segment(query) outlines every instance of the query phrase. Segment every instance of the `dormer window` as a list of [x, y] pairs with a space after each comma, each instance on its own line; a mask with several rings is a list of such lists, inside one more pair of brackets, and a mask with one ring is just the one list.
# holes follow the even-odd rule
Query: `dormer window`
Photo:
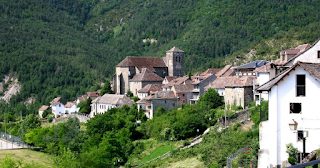
[[297, 75], [296, 80], [296, 95], [297, 97], [301, 96], [305, 96], [305, 75]]

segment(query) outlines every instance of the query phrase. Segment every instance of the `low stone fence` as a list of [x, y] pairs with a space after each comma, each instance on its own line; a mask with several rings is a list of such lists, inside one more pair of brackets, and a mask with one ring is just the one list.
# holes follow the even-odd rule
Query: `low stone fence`
[[244, 110], [236, 112], [236, 113], [230, 116], [222, 117], [219, 119], [218, 118], [218, 122], [219, 122], [221, 126], [229, 126], [234, 123], [240, 123], [248, 120], [249, 118], [250, 120], [250, 110], [248, 109], [244, 109]]
[[0, 132], [0, 139], [2, 140], [1, 147], [3, 149], [9, 149], [26, 148], [31, 148], [33, 147], [29, 145], [22, 141], [20, 137], [15, 136], [2, 132]]

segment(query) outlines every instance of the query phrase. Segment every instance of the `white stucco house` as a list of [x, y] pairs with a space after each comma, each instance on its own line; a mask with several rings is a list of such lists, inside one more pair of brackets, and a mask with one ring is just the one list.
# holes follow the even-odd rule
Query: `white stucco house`
[[[254, 90], [259, 87], [261, 86], [276, 76], [276, 65], [275, 65], [272, 63], [268, 63], [265, 65], [255, 69], [254, 71], [256, 75], [256, 79], [254, 82]], [[262, 102], [260, 101], [267, 101], [268, 99], [268, 93], [269, 92], [265, 91], [260, 93], [258, 92], [254, 92], [254, 100], [256, 104], [257, 105], [258, 105]]]
[[[258, 167], [264, 168], [268, 168], [280, 166], [287, 166], [288, 155], [286, 151], [286, 145], [291, 144], [301, 152], [309, 153], [320, 148], [320, 113], [318, 103], [319, 103], [320, 87], [320, 63], [306, 63], [298, 62], [290, 68], [268, 82], [257, 88], [259, 92], [269, 91], [269, 105], [268, 120], [260, 123], [260, 138], [259, 142], [260, 148], [259, 154]], [[305, 148], [303, 143], [305, 137]]]
[[132, 105], [133, 103], [133, 101], [128, 97], [124, 95], [112, 94], [106, 94], [93, 100], [91, 104], [91, 109], [90, 116], [91, 118], [98, 114], [102, 114], [106, 112], [110, 109], [123, 106], [124, 105]]
[[52, 112], [55, 116], [56, 119], [57, 117], [62, 115], [65, 114], [65, 108], [64, 104], [60, 102], [61, 98], [62, 97], [57, 97], [55, 98], [50, 102], [50, 106], [52, 110]]
[[67, 114], [71, 114], [79, 112], [80, 108], [78, 106], [77, 108], [76, 102], [67, 102], [65, 105], [65, 113]]

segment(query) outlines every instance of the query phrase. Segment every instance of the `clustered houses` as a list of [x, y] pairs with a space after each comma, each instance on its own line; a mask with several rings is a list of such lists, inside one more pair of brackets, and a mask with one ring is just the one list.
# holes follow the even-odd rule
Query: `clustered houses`
[[[269, 100], [269, 106], [268, 119], [260, 123], [260, 146], [258, 166], [270, 168], [284, 166], [288, 165], [288, 155], [286, 151], [286, 146], [291, 143], [300, 153], [301, 158], [305, 157], [308, 153], [320, 148], [320, 114], [317, 110], [317, 96], [320, 95], [320, 40], [313, 45], [305, 44], [289, 49], [280, 52], [280, 59], [271, 61], [258, 60], [242, 65], [234, 67], [227, 65], [221, 69], [211, 69], [193, 76], [183, 76], [183, 68], [184, 52], [175, 47], [167, 51], [163, 58], [149, 57], [127, 57], [116, 66], [116, 73], [113, 78], [112, 87], [116, 94], [106, 94], [102, 96], [93, 93], [82, 96], [78, 98], [78, 102], [89, 97], [93, 100], [91, 106], [91, 117], [105, 112], [112, 108], [134, 104], [125, 94], [130, 91], [141, 100], [136, 102], [139, 111], [144, 112], [149, 119], [153, 118], [157, 109], [162, 108], [167, 110], [178, 107], [184, 104], [188, 103], [192, 104], [197, 102], [199, 98], [207, 89], [212, 88], [216, 90], [220, 96], [223, 96], [226, 106], [236, 105], [244, 108], [248, 106], [249, 102], [254, 101], [258, 104], [264, 100]], [[54, 115], [61, 115], [67, 112], [70, 113], [76, 109], [71, 102], [63, 105], [58, 97], [52, 101], [50, 106]], [[39, 110], [39, 115], [49, 108], [49, 106], [42, 106]]]
[[[293, 49], [285, 50], [281, 53], [281, 60], [273, 62], [278, 65], [277, 70], [278, 74], [267, 82], [263, 81], [257, 91], [261, 93], [268, 93], [269, 105], [268, 119], [260, 123], [260, 142], [259, 160], [258, 161], [259, 167], [265, 167], [269, 168], [278, 167], [283, 167], [288, 166], [288, 155], [286, 146], [289, 144], [298, 149], [299, 153], [299, 160], [303, 159], [306, 155], [320, 148], [320, 114], [318, 111], [317, 98], [320, 93], [320, 41], [318, 41], [312, 46], [305, 44]], [[282, 64], [277, 64], [279, 61]]]
[[77, 98], [77, 100], [70, 102], [65, 103], [67, 104], [63, 104], [61, 101], [61, 97], [57, 97], [53, 99], [50, 103], [50, 106], [44, 105], [39, 108], [38, 113], [40, 118], [43, 118], [43, 115], [44, 111], [51, 109], [52, 114], [54, 114], [55, 118], [59, 118], [57, 117], [67, 114], [71, 114], [78, 113], [80, 109], [76, 106], [81, 102], [84, 101], [90, 98], [92, 100], [97, 98], [98, 96], [99, 98], [99, 93], [97, 92], [88, 92], [84, 95], [82, 95]]
[[125, 94], [130, 91], [137, 97], [138, 90], [142, 89], [145, 85], [150, 84], [161, 84], [163, 80], [166, 76], [183, 76], [183, 69], [184, 51], [181, 50], [175, 47], [171, 48], [173, 49], [168, 50], [163, 58], [153, 57], [138, 57], [128, 56], [116, 66], [116, 73], [113, 78], [113, 89], [116, 94]]
[[224, 97], [225, 106], [229, 107], [234, 105], [236, 106], [240, 106], [244, 108], [249, 105], [250, 102], [254, 100], [254, 93], [255, 83], [257, 80], [257, 75], [256, 71], [262, 67], [270, 63], [263, 60], [258, 60], [246, 64], [235, 67], [233, 67], [230, 65], [225, 66], [225, 67], [216, 73], [217, 79], [213, 80], [210, 84], [205, 87], [206, 90], [212, 88], [216, 90], [219, 94], [219, 95]]

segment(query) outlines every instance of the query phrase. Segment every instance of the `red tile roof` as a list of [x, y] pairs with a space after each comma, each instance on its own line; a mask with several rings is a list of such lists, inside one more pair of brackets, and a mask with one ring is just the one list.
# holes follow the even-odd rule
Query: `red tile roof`
[[221, 69], [222, 71], [222, 68], [210, 68], [200, 74], [201, 76], [205, 76], [213, 74], [217, 74]]
[[162, 89], [162, 84], [149, 84], [143, 87], [143, 88], [138, 91], [138, 93], [147, 93], [154, 92], [152, 93], [159, 91], [163, 90]]
[[167, 67], [164, 61], [163, 62], [163, 58], [151, 57], [140, 57], [128, 56], [117, 65], [117, 67], [128, 67], [133, 66], [139, 68], [137, 69], [147, 68], [151, 70], [152, 70], [156, 67]]
[[298, 49], [287, 49], [282, 51], [281, 50], [281, 54], [292, 55], [296, 55], [301, 51]]
[[214, 75], [218, 76], [216, 77], [220, 77], [225, 75], [227, 71], [228, 72], [232, 66], [231, 65], [227, 65], [224, 67]]
[[[301, 55], [302, 54], [309, 50], [311, 48], [316, 44], [318, 44], [316, 43], [320, 41], [318, 39], [313, 45], [307, 44], [303, 44], [298, 46], [293, 49], [296, 49], [300, 51], [288, 60], [287, 61], [287, 62], [282, 65], [285, 65]], [[287, 51], [285, 50], [283, 51], [281, 51], [280, 54], [281, 54], [285, 51]]]
[[67, 102], [65, 106], [65, 108], [70, 108], [76, 104], [73, 102]]
[[182, 76], [184, 77], [179, 77], [171, 81], [167, 84], [163, 86], [165, 88], [170, 87], [176, 85], [178, 85], [186, 83], [192, 83], [192, 80], [187, 76]]
[[60, 103], [61, 97], [57, 97], [55, 98], [51, 101], [51, 105], [56, 105]]
[[175, 76], [166, 76], [165, 79], [169, 82], [173, 80], [179, 78]]
[[240, 87], [253, 86], [253, 82], [256, 77], [252, 76], [230, 76], [228, 77], [220, 77], [213, 81], [208, 87], [208, 88], [212, 88], [221, 89], [227, 87]]
[[94, 92], [87, 92], [87, 96], [91, 98], [95, 98], [100, 96], [100, 94], [96, 91]]
[[139, 82], [143, 81], [162, 82], [163, 80], [163, 78], [162, 78], [153, 72], [146, 68], [143, 68], [141, 72], [141, 73], [136, 74], [130, 81]]
[[48, 109], [50, 107], [46, 105], [42, 105], [39, 109], [39, 111], [44, 111]]
[[154, 96], [153, 94], [151, 99], [177, 99], [177, 98], [174, 93], [173, 91], [161, 91], [157, 92]]
[[192, 91], [194, 88], [192, 84], [180, 84], [182, 85], [177, 85], [173, 86], [175, 91], [178, 93], [187, 93], [192, 92]]

